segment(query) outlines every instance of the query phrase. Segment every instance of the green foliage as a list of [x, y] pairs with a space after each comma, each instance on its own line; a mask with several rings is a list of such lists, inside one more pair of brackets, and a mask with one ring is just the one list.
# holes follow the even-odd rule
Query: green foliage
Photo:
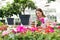
[[5, 10], [1, 9], [0, 10], [0, 17], [2, 17], [3, 18], [5, 14]]
[[7, 2], [7, 6], [2, 7], [0, 10], [0, 17], [3, 17], [1, 18], [5, 17], [9, 17], [13, 16], [13, 14], [17, 15], [18, 14], [22, 14], [20, 13], [24, 12], [27, 7], [33, 9], [37, 8], [36, 7], [33, 1], [29, 0], [14, 0], [14, 2], [12, 4], [8, 3]]
[[48, 0], [48, 4], [49, 3], [52, 1], [56, 1], [54, 0]]
[[20, 6], [19, 11], [24, 12], [26, 8], [28, 8], [35, 9], [36, 7], [33, 1], [31, 0], [14, 0], [14, 3], [18, 3]]
[[26, 34], [20, 33], [15, 33], [17, 34], [11, 33], [7, 35], [2, 38], [0, 36], [0, 39], [4, 40], [2, 39], [7, 40], [60, 40], [60, 30], [57, 29], [56, 28], [54, 33], [48, 33], [44, 34], [39, 32], [35, 32], [27, 31]]
[[37, 26], [41, 26], [41, 22], [38, 20], [37, 22]]
[[60, 26], [60, 23], [56, 24]]
[[2, 24], [4, 23], [0, 22], [0, 26], [4, 25]]
[[4, 18], [2, 17], [8, 17], [13, 15], [11, 12], [11, 8], [10, 10], [11, 4], [8, 3], [7, 6], [3, 6], [0, 10], [0, 17]]

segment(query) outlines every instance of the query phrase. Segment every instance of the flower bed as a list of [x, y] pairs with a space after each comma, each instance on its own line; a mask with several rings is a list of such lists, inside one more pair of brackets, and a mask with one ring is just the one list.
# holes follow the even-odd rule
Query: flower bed
[[36, 27], [27, 28], [24, 26], [18, 25], [20, 26], [18, 26], [14, 29], [9, 32], [6, 30], [5, 30], [1, 32], [0, 33], [0, 40], [60, 40], [60, 26], [56, 28], [53, 28], [49, 26], [45, 28], [39, 27], [40, 28]]

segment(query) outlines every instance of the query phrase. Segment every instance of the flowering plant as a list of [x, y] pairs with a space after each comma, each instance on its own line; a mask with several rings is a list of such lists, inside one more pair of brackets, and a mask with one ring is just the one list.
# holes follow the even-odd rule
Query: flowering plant
[[37, 20], [37, 26], [41, 26], [41, 21]]
[[45, 23], [44, 18], [39, 18], [37, 21], [37, 26], [42, 26], [40, 25]]
[[48, 26], [45, 28], [40, 27], [38, 28], [39, 27], [34, 27], [28, 28], [24, 26], [19, 25], [14, 29], [10, 31], [12, 32], [4, 31], [2, 33], [3, 38], [1, 36], [0, 38], [5, 40], [54, 40], [52, 39], [60, 40], [59, 37], [60, 39], [60, 34], [59, 36], [60, 32], [60, 29], [56, 28], [57, 29], [52, 28], [54, 27]]
[[18, 31], [16, 32], [22, 32], [20, 33], [26, 32], [27, 28], [23, 27], [25, 26], [18, 25], [20, 26], [17, 26], [16, 30]]
[[44, 20], [44, 18], [40, 18], [38, 19], [42, 22], [40, 23], [45, 23]]

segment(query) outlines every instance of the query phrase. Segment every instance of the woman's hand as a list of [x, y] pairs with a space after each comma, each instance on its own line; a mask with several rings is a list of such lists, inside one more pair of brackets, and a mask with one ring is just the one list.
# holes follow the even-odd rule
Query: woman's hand
[[50, 26], [52, 22], [51, 21], [47, 21], [46, 24], [46, 26]]

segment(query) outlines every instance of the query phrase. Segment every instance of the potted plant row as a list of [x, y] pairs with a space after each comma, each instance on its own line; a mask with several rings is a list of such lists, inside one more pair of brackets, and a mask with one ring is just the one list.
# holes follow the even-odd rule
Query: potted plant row
[[[1, 16], [3, 17], [1, 18], [6, 17], [8, 18], [6, 19], [10, 22], [13, 22], [14, 19], [10, 17], [14, 15], [13, 14], [17, 15], [18, 13], [19, 15], [20, 20], [21, 18], [21, 23], [24, 25], [28, 25], [29, 23], [29, 21], [30, 15], [25, 15], [25, 10], [26, 8], [30, 9], [28, 8], [35, 9], [36, 7], [33, 1], [31, 0], [21, 0], [17, 1], [19, 0], [14, 0], [14, 2], [12, 4], [8, 3], [6, 7], [2, 7], [3, 10], [0, 10], [0, 15], [1, 13], [0, 17]], [[22, 14], [23, 12], [23, 16]], [[11, 19], [11, 20], [10, 21], [10, 19]], [[14, 23], [12, 23], [12, 24], [13, 24]]]

